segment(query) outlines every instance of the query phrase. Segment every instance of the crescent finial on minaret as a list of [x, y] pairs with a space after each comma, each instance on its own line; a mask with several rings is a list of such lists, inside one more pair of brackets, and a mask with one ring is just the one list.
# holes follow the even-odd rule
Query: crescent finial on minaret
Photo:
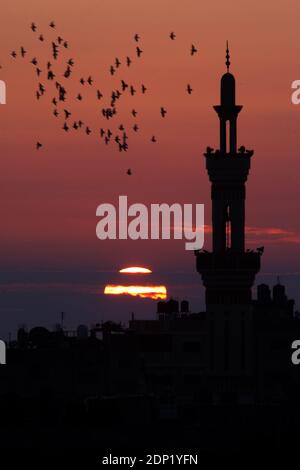
[[225, 63], [227, 68], [227, 72], [229, 72], [229, 68], [231, 63], [230, 60], [230, 55], [229, 51], [228, 40], [226, 42], [226, 61]]

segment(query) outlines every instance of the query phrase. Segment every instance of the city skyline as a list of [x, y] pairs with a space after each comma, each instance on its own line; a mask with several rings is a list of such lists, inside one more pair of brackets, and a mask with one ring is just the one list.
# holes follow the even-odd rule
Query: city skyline
[[[193, 1], [168, 13], [167, 3], [160, 9], [158, 2], [150, 2], [142, 12], [136, 1], [127, 2], [126, 7], [132, 14], [123, 21], [113, 13], [113, 8], [124, 9], [120, 2], [104, 3], [100, 10], [95, 1], [72, 9], [72, 22], [67, 9], [59, 8], [56, 1], [43, 12], [37, 10], [36, 2], [30, 2], [25, 9], [20, 1], [5, 6], [1, 23], [1, 62], [0, 77], [7, 83], [7, 104], [1, 107], [1, 150], [3, 157], [1, 173], [2, 198], [1, 213], [2, 224], [0, 261], [4, 300], [1, 310], [3, 316], [11, 316], [10, 309], [19, 311], [14, 325], [36, 319], [49, 298], [53, 317], [48, 314], [41, 321], [52, 322], [56, 311], [67, 308], [70, 314], [79, 307], [71, 301], [72, 293], [82, 293], [82, 310], [86, 293], [98, 294], [102, 301], [91, 302], [93, 312], [88, 314], [87, 323], [97, 316], [97, 309], [109, 312], [110, 308], [101, 296], [102, 287], [124, 266], [141, 265], [152, 268], [161, 283], [167, 284], [170, 295], [181, 297], [185, 291], [197, 310], [203, 305], [203, 295], [193, 263], [193, 257], [185, 252], [182, 241], [136, 241], [100, 242], [95, 235], [96, 220], [95, 213], [98, 203], [113, 202], [122, 194], [127, 194], [130, 201], [147, 204], [164, 202], [205, 203], [205, 220], [208, 233], [210, 216], [209, 191], [202, 154], [207, 146], [217, 147], [218, 126], [211, 105], [218, 102], [220, 76], [225, 72], [224, 51], [226, 39], [230, 41], [232, 69], [238, 81], [237, 103], [243, 103], [245, 110], [240, 116], [239, 141], [255, 151], [256, 156], [248, 186], [246, 233], [249, 248], [262, 245], [266, 247], [259, 282], [268, 278], [268, 283], [275, 283], [277, 275], [281, 276], [290, 294], [298, 302], [300, 228], [298, 214], [299, 187], [297, 183], [297, 160], [300, 149], [297, 122], [299, 109], [291, 104], [291, 82], [297, 78], [297, 41], [296, 2], [278, 3], [267, 40], [262, 19], [268, 18], [268, 7], [252, 1], [253, 13], [243, 13], [240, 6], [238, 23], [231, 14], [234, 2], [208, 5], [204, 13]], [[131, 81], [147, 84], [149, 92], [135, 102], [141, 113], [141, 136], [136, 137], [128, 154], [121, 154], [106, 147], [95, 139], [65, 135], [52, 119], [45, 104], [34, 102], [33, 75], [30, 65], [14, 61], [9, 57], [10, 51], [24, 43], [29, 52], [37, 47], [28, 27], [33, 20], [45, 30], [52, 19], [56, 20], [57, 27], [70, 41], [79, 76], [89, 71], [99, 82], [99, 86], [107, 87], [109, 65], [117, 55], [123, 58], [134, 50], [133, 35], [138, 31], [145, 50], [143, 60], [126, 73]], [[278, 32], [282, 16], [290, 22], [283, 39]], [[209, 16], [215, 19], [216, 31], [212, 37], [204, 19]], [[191, 43], [197, 44], [198, 53], [192, 59], [188, 54]], [[160, 120], [159, 108], [163, 105], [169, 110], [164, 122]], [[34, 149], [36, 139], [42, 139], [44, 147], [38, 154]], [[149, 311], [153, 304], [138, 303], [136, 308]], [[160, 12], [160, 19], [154, 33], [154, 12]], [[157, 133], [158, 142], [153, 146], [147, 137]], [[191, 97], [186, 94], [185, 88], [190, 81], [193, 89]], [[176, 33], [176, 41], [170, 41], [169, 34], [173, 29]], [[133, 167], [133, 175], [128, 177], [125, 170]], [[125, 113], [131, 106], [131, 102], [125, 102]], [[206, 234], [205, 243], [208, 249], [210, 236]], [[256, 21], [259, 8], [261, 23]], [[9, 28], [11, 17], [15, 28]], [[249, 34], [240, 35], [241, 28]], [[18, 78], [22, 73], [22, 87]], [[80, 17], [85, 19], [81, 27]], [[90, 110], [83, 105], [86, 114]]]

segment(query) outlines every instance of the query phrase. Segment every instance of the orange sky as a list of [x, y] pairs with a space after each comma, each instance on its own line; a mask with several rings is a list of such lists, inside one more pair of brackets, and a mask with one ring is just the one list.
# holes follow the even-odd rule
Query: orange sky
[[[1, 2], [0, 31], [0, 78], [7, 83], [7, 106], [0, 106], [1, 138], [0, 180], [1, 202], [0, 263], [2, 270], [59, 269], [101, 269], [116, 270], [123, 265], [148, 265], [157, 272], [168, 269], [194, 270], [194, 257], [185, 251], [183, 241], [100, 242], [95, 236], [96, 207], [103, 202], [116, 202], [120, 194], [128, 195], [129, 203], [206, 203], [206, 224], [210, 222], [210, 190], [202, 154], [207, 145], [218, 146], [218, 120], [211, 106], [219, 102], [219, 80], [225, 69], [225, 40], [230, 42], [232, 69], [237, 81], [237, 103], [244, 105], [238, 124], [238, 142], [255, 150], [247, 191], [247, 226], [258, 228], [255, 234], [249, 231], [249, 244], [266, 244], [262, 271], [278, 273], [298, 272], [300, 225], [298, 204], [300, 193], [299, 176], [300, 162], [300, 107], [291, 105], [291, 82], [300, 78], [299, 51], [299, 21], [300, 5], [298, 1], [226, 1], [102, 0], [69, 1], [5, 0]], [[149, 88], [145, 96], [123, 98], [117, 122], [130, 127], [136, 122], [129, 114], [132, 107], [137, 109], [140, 132], [132, 137], [129, 152], [120, 154], [115, 147], [105, 147], [96, 135], [66, 134], [61, 130], [61, 122], [52, 117], [52, 90], [39, 104], [34, 98], [36, 78], [28, 59], [36, 56], [44, 66], [50, 56], [49, 40], [59, 34], [69, 41], [70, 49], [64, 57], [75, 59], [74, 77], [68, 86], [70, 101], [66, 105], [88, 122], [93, 131], [108, 124], [101, 118], [101, 104], [95, 100], [91, 89], [81, 87], [78, 81], [81, 76], [93, 75], [95, 87], [107, 92], [118, 87], [121, 78], [139, 87], [142, 82]], [[137, 31], [141, 36], [142, 58], [129, 69], [122, 64], [116, 78], [109, 75], [109, 67], [117, 56], [123, 61], [127, 55], [135, 57], [133, 35]], [[8, 54], [22, 45], [29, 51], [26, 59], [11, 59]], [[45, 36], [46, 44], [41, 44], [28, 27], [33, 20]], [[74, 105], [74, 95], [79, 91], [84, 93], [84, 101]], [[164, 121], [159, 116], [159, 106], [166, 106], [168, 114]], [[189, 54], [190, 43], [195, 43], [199, 51], [193, 58]], [[184, 89], [190, 82], [195, 92], [189, 97]], [[53, 18], [57, 24], [56, 32], [50, 31], [48, 24]], [[35, 146], [38, 139], [45, 147], [36, 153]], [[168, 36], [173, 29], [178, 37], [173, 43]], [[157, 135], [158, 144], [151, 144], [151, 134]], [[134, 174], [129, 178], [125, 172], [130, 166]], [[49, 90], [50, 83], [41, 79]]]

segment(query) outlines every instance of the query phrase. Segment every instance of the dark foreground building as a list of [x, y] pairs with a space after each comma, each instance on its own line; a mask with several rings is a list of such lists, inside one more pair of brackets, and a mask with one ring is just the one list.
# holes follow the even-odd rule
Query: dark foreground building
[[256, 299], [252, 299], [252, 287], [260, 266], [262, 247], [254, 251], [245, 248], [245, 215], [246, 183], [253, 151], [242, 146], [237, 149], [237, 118], [242, 107], [235, 104], [235, 79], [229, 71], [229, 54], [227, 49], [227, 71], [221, 79], [221, 104], [214, 107], [220, 122], [220, 149], [206, 148], [206, 166], [211, 183], [213, 246], [212, 253], [204, 250], [195, 253], [197, 269], [201, 275], [206, 291], [206, 312], [191, 313], [188, 302], [172, 300], [158, 303], [156, 317], [151, 320], [131, 319], [127, 327], [109, 322], [91, 327], [79, 326], [76, 334], [71, 335], [61, 328], [51, 332], [39, 326], [28, 332], [20, 328], [17, 341], [10, 344], [7, 354], [8, 366], [0, 366], [0, 447], [11, 447], [61, 449], [87, 448], [102, 451], [115, 448], [152, 450], [183, 449], [251, 449], [292, 446], [300, 428], [300, 373], [291, 361], [291, 343], [300, 337], [300, 321], [294, 310], [294, 301], [287, 298], [284, 286], [278, 282], [271, 291], [267, 285], [258, 286]]

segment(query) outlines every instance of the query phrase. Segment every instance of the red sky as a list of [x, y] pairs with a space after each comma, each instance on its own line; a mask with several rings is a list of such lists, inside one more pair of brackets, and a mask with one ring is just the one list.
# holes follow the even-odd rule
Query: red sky
[[[87, 0], [80, 2], [55, 0], [41, 2], [36, 0], [4, 0], [1, 4], [0, 31], [0, 78], [7, 83], [7, 105], [0, 107], [1, 137], [0, 181], [1, 201], [0, 264], [3, 270], [61, 269], [114, 271], [125, 265], [150, 265], [155, 272], [194, 270], [194, 260], [180, 241], [102, 242], [95, 238], [96, 208], [101, 202], [116, 202], [119, 195], [127, 194], [130, 203], [139, 202], [146, 204], [161, 202], [206, 203], [206, 224], [210, 222], [210, 189], [202, 155], [207, 145], [218, 146], [218, 120], [211, 106], [219, 102], [219, 80], [225, 69], [225, 41], [229, 39], [232, 67], [237, 83], [237, 102], [243, 106], [238, 125], [238, 143], [255, 150], [247, 190], [247, 223], [250, 246], [265, 244], [262, 271], [276, 274], [297, 273], [300, 253], [299, 183], [300, 153], [300, 108], [291, 104], [291, 82], [300, 78], [299, 53], [299, 22], [300, 4], [296, 1], [210, 1], [188, 0], [184, 2], [164, 0]], [[71, 44], [63, 60], [73, 57], [75, 61], [74, 75], [66, 85], [69, 97], [66, 106], [91, 126], [92, 136], [61, 131], [62, 122], [52, 116], [50, 84], [42, 76], [40, 81], [46, 85], [46, 96], [38, 103], [35, 98], [36, 77], [29, 61], [36, 55], [44, 72], [51, 52], [50, 41], [59, 34]], [[121, 79], [140, 87], [143, 82], [148, 89], [146, 95], [126, 96], [120, 104], [120, 113], [110, 128], [122, 122], [127, 128], [138, 122], [141, 132], [132, 136], [129, 152], [120, 154], [115, 147], [105, 147], [94, 130], [107, 125], [101, 116], [101, 104], [93, 98], [98, 87], [104, 94], [120, 86]], [[140, 33], [143, 55], [140, 61], [135, 59], [134, 33]], [[29, 51], [26, 58], [13, 60], [8, 54], [22, 45]], [[40, 43], [28, 26], [34, 20], [45, 37], [45, 43]], [[110, 77], [109, 68], [116, 56], [123, 62], [116, 77]], [[80, 86], [78, 79], [90, 75], [95, 79], [95, 88]], [[123, 63], [128, 54], [136, 60], [128, 70]], [[84, 96], [83, 102], [74, 105], [74, 97], [79, 90]], [[192, 42], [200, 51], [193, 57], [188, 53]], [[159, 116], [160, 105], [169, 111], [164, 121]], [[135, 121], [129, 114], [133, 106], [140, 113]], [[45, 146], [38, 152], [34, 149], [37, 139]], [[54, 32], [47, 26], [54, 19], [58, 27]], [[190, 97], [185, 90], [187, 83], [195, 90]], [[158, 144], [150, 143], [151, 134], [157, 135]], [[168, 35], [175, 30], [177, 40], [171, 41]], [[125, 172], [130, 166], [134, 174], [129, 178]], [[60, 65], [56, 73], [61, 74], [63, 69]]]

